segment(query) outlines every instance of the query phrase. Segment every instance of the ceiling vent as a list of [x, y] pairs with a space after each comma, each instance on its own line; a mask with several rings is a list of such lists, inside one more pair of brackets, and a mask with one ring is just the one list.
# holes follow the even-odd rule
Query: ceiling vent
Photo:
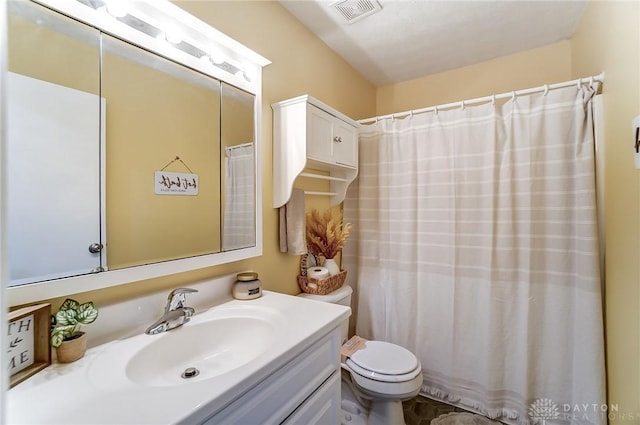
[[378, 0], [344, 0], [333, 3], [331, 6], [335, 8], [346, 21], [346, 22], [350, 24], [373, 14], [383, 9]]

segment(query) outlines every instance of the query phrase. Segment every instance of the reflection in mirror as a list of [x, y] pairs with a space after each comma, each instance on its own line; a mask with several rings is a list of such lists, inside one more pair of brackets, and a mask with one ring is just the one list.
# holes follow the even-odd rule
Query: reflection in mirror
[[222, 249], [226, 251], [254, 246], [256, 242], [255, 213], [256, 200], [255, 173], [256, 168], [254, 134], [254, 110], [255, 96], [222, 82], [221, 130], [221, 140], [224, 151], [223, 196], [221, 197], [223, 204], [223, 242]]
[[109, 269], [114, 269], [218, 252], [220, 248], [220, 88], [219, 81], [107, 35], [103, 35], [102, 94], [107, 104], [106, 126], [107, 144], [107, 217], [108, 263]]
[[[168, 2], [141, 0], [131, 2], [128, 19], [113, 18], [93, 1], [25, 0], [7, 2], [9, 78], [5, 97], [8, 111], [7, 169], [9, 175], [2, 196], [2, 205], [7, 205], [10, 306], [218, 265], [262, 255], [261, 189], [255, 184], [261, 170], [256, 158], [261, 153], [255, 124], [260, 122], [261, 69], [270, 62]], [[168, 28], [181, 30], [185, 40], [173, 43], [155, 36]], [[209, 49], [220, 51], [224, 62], [214, 61]], [[222, 94], [221, 79], [235, 86], [225, 84]]]
[[7, 220], [9, 279], [10, 286], [69, 276], [91, 273], [104, 267], [104, 254], [99, 248], [103, 243], [101, 236], [100, 170], [99, 163], [101, 144], [100, 124], [101, 114], [99, 91], [99, 31], [29, 2], [12, 2], [8, 3], [8, 36], [7, 132]]

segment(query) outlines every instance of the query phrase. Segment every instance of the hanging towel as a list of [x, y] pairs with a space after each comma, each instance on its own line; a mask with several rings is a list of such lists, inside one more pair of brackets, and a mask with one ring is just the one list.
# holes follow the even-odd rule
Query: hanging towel
[[290, 200], [283, 206], [279, 208], [279, 227], [280, 249], [281, 252], [293, 255], [301, 255], [307, 253], [306, 240], [306, 228], [305, 205], [304, 190], [294, 188]]

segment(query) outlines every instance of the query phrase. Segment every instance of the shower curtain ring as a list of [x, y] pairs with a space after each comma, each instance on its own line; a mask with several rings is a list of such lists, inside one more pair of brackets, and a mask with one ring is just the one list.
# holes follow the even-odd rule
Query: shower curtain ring
[[438, 113], [438, 108], [437, 104], [434, 108], [434, 111], [437, 116]]
[[544, 87], [544, 96], [548, 96], [547, 95], [549, 91], [549, 88], [547, 84], [545, 84]]
[[515, 101], [516, 97], [516, 92], [514, 91], [513, 90], [511, 94], [512, 94], [511, 100], [514, 101]]
[[465, 101], [461, 101], [461, 110], [464, 110], [465, 108]]
[[494, 105], [495, 105], [496, 96], [494, 95], [492, 95], [491, 98], [491, 104]]
[[589, 78], [589, 85], [592, 89], [594, 81], [594, 77], [592, 76], [590, 77]]

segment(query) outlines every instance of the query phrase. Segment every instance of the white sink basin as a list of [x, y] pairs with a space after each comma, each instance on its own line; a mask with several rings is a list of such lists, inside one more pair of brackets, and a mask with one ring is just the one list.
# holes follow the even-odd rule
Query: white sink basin
[[[89, 368], [89, 376], [93, 383], [100, 387], [130, 385], [149, 387], [164, 387], [191, 384], [232, 372], [260, 356], [275, 344], [285, 328], [284, 316], [276, 310], [252, 305], [237, 305], [228, 307], [217, 308], [195, 316], [185, 325], [157, 335], [141, 335], [112, 343], [110, 347], [98, 355]], [[188, 376], [194, 373], [192, 367], [198, 372], [193, 376]]]
[[[139, 384], [153, 386], [179, 385], [204, 379], [208, 379], [233, 370], [251, 361], [267, 350], [275, 340], [276, 330], [273, 324], [261, 319], [252, 317], [234, 317], [214, 319], [189, 326], [185, 326], [169, 331], [164, 338], [159, 338], [145, 346], [132, 356], [126, 367], [126, 375], [133, 381]], [[181, 377], [188, 368], [197, 369], [187, 374], [198, 373], [191, 377]]]

